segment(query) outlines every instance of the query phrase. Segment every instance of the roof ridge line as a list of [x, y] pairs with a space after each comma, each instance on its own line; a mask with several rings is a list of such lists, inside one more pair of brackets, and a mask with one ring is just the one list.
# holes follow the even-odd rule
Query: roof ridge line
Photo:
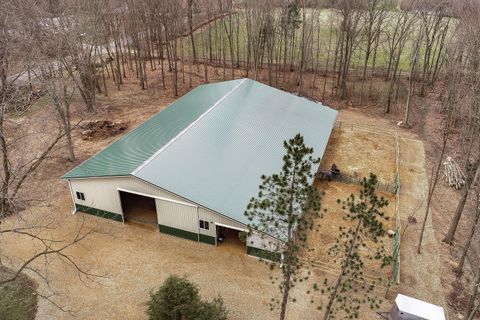
[[218, 100], [208, 109], [173, 138], [146, 160], [143, 163], [133, 170], [131, 174], [134, 176], [141, 170], [150, 162], [169, 146], [184, 134], [192, 127], [209, 113], [238, 88], [249, 78], [245, 78], [233, 88], [222, 97]]

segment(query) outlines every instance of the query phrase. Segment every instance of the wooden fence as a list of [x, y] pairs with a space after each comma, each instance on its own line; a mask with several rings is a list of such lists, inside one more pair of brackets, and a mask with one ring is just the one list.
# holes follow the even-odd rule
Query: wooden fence
[[[395, 282], [397, 285], [400, 284], [400, 259], [401, 233], [400, 204], [400, 196], [401, 184], [399, 171], [400, 159], [400, 146], [398, 134], [396, 132], [377, 128], [371, 126], [354, 124], [341, 121], [336, 121], [334, 127], [340, 129], [344, 129], [366, 131], [375, 134], [385, 135], [391, 137], [395, 142], [395, 177], [393, 183], [383, 182], [378, 182], [377, 187], [378, 190], [389, 192], [395, 195], [395, 235], [393, 239], [393, 251], [392, 255], [393, 259], [391, 282]], [[354, 177], [342, 174], [339, 178], [339, 181], [352, 184], [360, 184], [361, 178]]]

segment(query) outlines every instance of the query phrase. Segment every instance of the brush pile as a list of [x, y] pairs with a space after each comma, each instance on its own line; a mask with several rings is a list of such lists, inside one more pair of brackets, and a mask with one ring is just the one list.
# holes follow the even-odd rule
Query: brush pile
[[125, 122], [115, 122], [108, 120], [98, 120], [96, 121], [89, 122], [82, 124], [79, 128], [80, 132], [83, 140], [88, 140], [101, 139], [119, 134], [125, 132], [129, 125]]

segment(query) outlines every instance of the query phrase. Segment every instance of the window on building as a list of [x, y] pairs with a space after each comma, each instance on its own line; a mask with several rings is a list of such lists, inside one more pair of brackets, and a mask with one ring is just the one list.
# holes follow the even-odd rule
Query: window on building
[[199, 219], [200, 228], [202, 229], [209, 230], [209, 223], [208, 221], [200, 220]]
[[80, 192], [76, 192], [77, 199], [81, 200], [85, 200], [85, 196], [84, 193]]

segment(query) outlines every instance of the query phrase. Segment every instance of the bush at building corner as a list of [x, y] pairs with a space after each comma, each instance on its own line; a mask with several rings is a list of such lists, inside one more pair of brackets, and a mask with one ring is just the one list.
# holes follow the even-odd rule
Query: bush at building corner
[[240, 242], [245, 244], [246, 242], [247, 235], [246, 232], [241, 231], [238, 233], [238, 237]]
[[227, 311], [223, 304], [223, 299], [219, 297], [210, 302], [201, 300], [197, 286], [184, 277], [179, 277], [171, 274], [157, 292], [151, 294], [150, 300], [147, 304], [147, 314], [151, 320], [227, 320]]

